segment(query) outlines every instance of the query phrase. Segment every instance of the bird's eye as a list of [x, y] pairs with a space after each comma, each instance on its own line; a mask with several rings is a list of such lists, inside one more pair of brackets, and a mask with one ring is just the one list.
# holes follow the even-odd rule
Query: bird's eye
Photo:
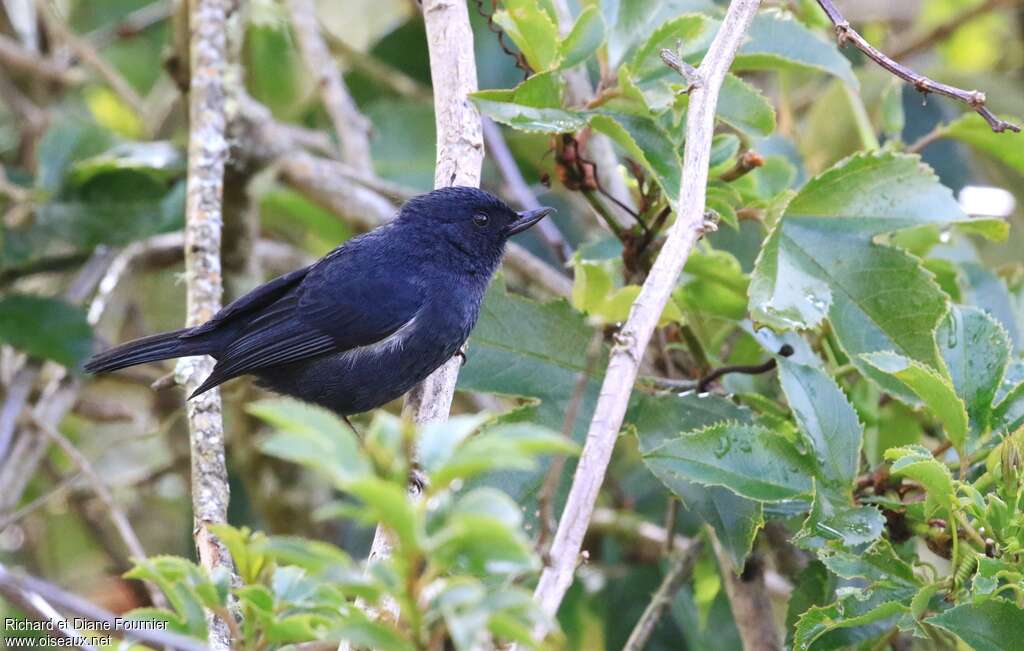
[[489, 223], [489, 216], [483, 213], [476, 213], [473, 217], [473, 223], [479, 227], [486, 227]]

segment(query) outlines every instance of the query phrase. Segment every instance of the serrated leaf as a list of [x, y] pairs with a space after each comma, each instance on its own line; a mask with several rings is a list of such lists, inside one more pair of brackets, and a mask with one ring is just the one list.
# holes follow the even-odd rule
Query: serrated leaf
[[908, 446], [900, 448], [893, 448], [885, 452], [885, 459], [893, 462], [890, 471], [894, 476], [906, 476], [919, 482], [925, 487], [927, 495], [926, 509], [930, 515], [940, 508], [952, 510], [955, 500], [955, 494], [952, 477], [947, 467], [936, 459], [929, 451], [921, 446]]
[[504, 8], [494, 12], [493, 21], [499, 25], [512, 40], [522, 53], [531, 67], [538, 72], [547, 71], [557, 63], [559, 54], [558, 48], [559, 38], [558, 29], [551, 17], [536, 0], [503, 0], [502, 4]]
[[62, 300], [22, 294], [11, 294], [0, 298], [0, 342], [6, 343], [36, 359], [53, 360], [73, 370], [91, 353], [93, 332], [82, 310]]
[[606, 32], [605, 20], [596, 6], [588, 6], [581, 12], [568, 35], [559, 43], [559, 51], [560, 59], [559, 68], [564, 69], [573, 67], [585, 61], [604, 43]]
[[852, 88], [859, 89], [859, 83], [848, 60], [837, 48], [834, 42], [807, 28], [788, 12], [776, 10], [761, 11], [755, 18], [747, 34], [747, 40], [740, 49], [733, 65], [734, 69], [760, 70], [769, 69], [809, 69], [828, 73], [841, 79]]
[[1018, 314], [1014, 304], [1014, 299], [1007, 286], [1005, 280], [989, 269], [976, 262], [962, 262], [958, 265], [962, 273], [963, 302], [977, 307], [987, 312], [1002, 324], [1009, 336], [1015, 350], [1021, 350], [1024, 345], [1024, 314]]
[[[973, 113], [966, 113], [949, 124], [944, 130], [948, 136], [969, 144], [1010, 167], [1020, 174], [1024, 174], [1024, 133], [1015, 133], [1008, 131], [996, 134], [980, 115]], [[1008, 120], [1019, 125], [1023, 122], [1017, 117], [1007, 116]]]
[[591, 115], [590, 122], [592, 128], [607, 135], [652, 173], [668, 199], [674, 205], [678, 201], [682, 164], [679, 148], [674, 145], [672, 139], [654, 120], [644, 117], [622, 113], [602, 112]]
[[644, 462], [655, 475], [671, 489], [675, 480], [680, 479], [716, 486], [723, 486], [745, 497], [761, 501], [777, 501], [805, 495], [812, 489], [810, 477], [814, 472], [809, 462], [786, 438], [762, 426], [723, 423], [677, 437], [644, 454]]
[[949, 379], [930, 367], [889, 351], [862, 355], [861, 358], [877, 370], [898, 379], [919, 398], [942, 425], [949, 439], [957, 449], [962, 450], [965, 444], [968, 428], [968, 415], [963, 402], [957, 394]]
[[880, 581], [892, 582], [911, 587], [918, 587], [923, 584], [915, 575], [911, 566], [897, 556], [891, 544], [885, 539], [880, 539], [863, 552], [856, 552], [845, 550], [834, 550], [818, 555], [825, 566], [836, 575], [848, 579], [862, 579], [872, 583]]
[[878, 539], [882, 533], [885, 523], [885, 518], [878, 509], [871, 506], [853, 506], [850, 499], [840, 500], [828, 490], [817, 490], [816, 483], [815, 497], [810, 511], [793, 541], [796, 545], [810, 550], [824, 548], [829, 541], [836, 541], [849, 548], [864, 545]]
[[791, 202], [767, 239], [755, 267], [750, 286], [751, 309], [756, 320], [782, 329], [816, 327], [827, 315], [841, 346], [859, 369], [889, 391], [913, 400], [913, 395], [901, 383], [880, 372], [860, 357], [864, 353], [891, 351], [938, 369], [942, 365], [932, 334], [948, 308], [944, 294], [914, 258], [901, 251], [875, 242], [878, 235], [925, 224], [945, 224], [966, 218], [951, 194], [916, 157], [884, 153], [853, 156], [808, 182]]
[[996, 598], [970, 603], [964, 603], [925, 620], [929, 624], [946, 630], [958, 636], [977, 651], [1007, 651], [1015, 646], [1024, 627], [1024, 611], [1014, 603], [1003, 599]]
[[811, 608], [824, 606], [832, 601], [836, 582], [835, 578], [820, 561], [812, 560], [795, 578], [793, 591], [788, 602], [785, 629], [787, 633], [786, 643], [788, 648], [792, 646], [795, 626], [800, 616]]
[[827, 606], [816, 606], [811, 608], [800, 617], [794, 630], [793, 647], [795, 651], [836, 649], [853, 647], [857, 642], [873, 638], [891, 627], [898, 616], [909, 610], [897, 597], [905, 597], [903, 592], [880, 589], [869, 592], [866, 596], [852, 595]]
[[491, 98], [490, 91], [481, 91], [470, 96], [481, 112], [496, 121], [523, 131], [545, 133], [573, 133], [587, 125], [586, 119], [577, 114], [566, 110], [550, 108], [535, 108], [508, 101], [496, 101]]
[[989, 430], [991, 422], [992, 406], [1010, 356], [1010, 343], [1003, 327], [989, 315], [975, 308], [953, 306], [936, 333], [936, 340], [957, 394], [965, 404], [969, 418], [970, 432], [973, 442]]
[[[635, 47], [647, 40], [653, 31], [670, 19], [682, 14], [699, 12], [714, 14], [718, 12], [716, 5], [710, 0], [604, 0], [601, 4], [606, 24], [611, 26], [608, 41], [609, 65], [613, 68], [617, 67]], [[673, 42], [669, 47], [675, 47]]]

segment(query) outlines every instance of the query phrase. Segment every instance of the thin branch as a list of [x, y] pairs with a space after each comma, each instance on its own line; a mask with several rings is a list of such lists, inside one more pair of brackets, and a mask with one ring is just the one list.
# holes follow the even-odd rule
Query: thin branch
[[940, 123], [930, 131], [922, 136], [914, 142], [908, 145], [905, 150], [908, 153], [920, 153], [928, 146], [934, 142], [948, 136], [948, 124]]
[[[41, 417], [33, 413], [33, 420], [36, 426], [68, 456], [88, 481], [96, 495], [104, 505], [119, 536], [131, 555], [138, 561], [147, 558], [145, 551], [127, 516], [117, 503], [109, 488], [87, 458], [55, 427]], [[159, 607], [167, 607], [168, 603], [163, 594], [154, 583], [144, 582], [153, 604]]]
[[14, 70], [30, 75], [35, 78], [67, 85], [76, 85], [84, 80], [81, 71], [66, 67], [49, 58], [41, 57], [38, 53], [28, 50], [15, 40], [5, 35], [0, 35], [0, 63], [9, 70]]
[[388, 88], [399, 95], [422, 102], [434, 102], [431, 88], [403, 71], [367, 53], [358, 51], [328, 30], [324, 30], [323, 34], [330, 49], [342, 58], [353, 69], [372, 79], [377, 85]]
[[174, 3], [172, 0], [166, 0], [145, 5], [129, 13], [118, 21], [106, 24], [89, 33], [87, 37], [97, 49], [101, 49], [113, 43], [116, 39], [133, 37], [171, 17]]
[[732, 182], [744, 176], [754, 170], [764, 165], [764, 158], [758, 153], [752, 150], [748, 150], [741, 155], [734, 166], [720, 175], [719, 180], [726, 182]]
[[741, 637], [745, 651], [782, 651], [782, 646], [766, 584], [763, 563], [757, 556], [752, 554], [747, 560], [745, 567], [738, 574], [727, 553], [716, 538], [714, 532], [708, 526], [708, 534], [711, 539], [720, 567], [724, 585], [729, 598], [734, 620]]
[[[196, 326], [209, 320], [220, 309], [222, 292], [221, 263], [220, 259], [224, 171], [228, 153], [226, 136], [225, 77], [228, 67], [227, 21], [236, 4], [231, 0], [190, 0], [190, 66], [188, 167], [187, 172], [185, 241], [185, 274], [187, 294], [187, 326]], [[190, 433], [194, 537], [201, 565], [208, 571], [232, 565], [227, 550], [210, 531], [209, 526], [226, 522], [229, 494], [220, 393], [215, 388], [186, 402]], [[175, 368], [178, 381], [190, 395], [213, 369], [214, 361], [210, 356], [183, 358]], [[207, 611], [210, 647], [216, 650], [232, 648], [228, 624]]]
[[551, 550], [551, 564], [543, 572], [534, 595], [543, 613], [552, 620], [572, 580], [576, 563], [624, 415], [643, 354], [691, 250], [704, 230], [704, 207], [715, 111], [721, 84], [761, 0], [733, 0], [698, 72], [701, 77], [691, 93], [686, 124], [686, 141], [679, 202], [680, 212], [632, 308], [628, 319], [617, 335], [585, 444]]
[[62, 479], [48, 491], [38, 496], [28, 503], [14, 511], [0, 518], [0, 532], [4, 531], [9, 526], [21, 520], [44, 506], [52, 499], [64, 493], [77, 481], [82, 477], [82, 473], [78, 472]]
[[[539, 200], [526, 182], [503, 136], [500, 128], [490, 118], [483, 118], [483, 133], [488, 153], [497, 166], [509, 192], [521, 208], [529, 210], [541, 207]], [[563, 264], [572, 256], [573, 250], [552, 220], [548, 219], [540, 222], [536, 225], [541, 238]]]
[[39, 578], [13, 572], [0, 562], [0, 594], [7, 596], [15, 594], [26, 595], [36, 595], [47, 603], [74, 616], [103, 624], [103, 630], [109, 630], [115, 637], [139, 642], [155, 647], [165, 647], [181, 651], [209, 651], [207, 646], [191, 638], [175, 633], [153, 628], [126, 628], [129, 621], [97, 606], [77, 595], [67, 592], [56, 586]]
[[643, 651], [657, 624], [679, 590], [690, 575], [699, 555], [700, 543], [694, 543], [685, 549], [676, 551], [670, 556], [669, 567], [659, 586], [636, 624], [621, 651]]
[[912, 55], [922, 50], [933, 46], [946, 38], [966, 23], [989, 12], [1005, 7], [1016, 5], [1021, 0], [987, 0], [980, 4], [964, 11], [937, 25], [928, 31], [917, 35], [900, 35], [893, 41], [899, 44], [893, 52], [892, 57], [898, 60]]
[[912, 70], [895, 61], [866, 41], [850, 24], [839, 11], [831, 0], [818, 0], [818, 3], [834, 26], [838, 44], [842, 46], [849, 42], [884, 69], [899, 78], [913, 85], [916, 90], [924, 94], [935, 93], [963, 102], [984, 118], [994, 132], [998, 133], [1008, 130], [1020, 133], [1020, 127], [997, 117], [986, 107], [986, 97], [983, 92], [975, 90], [969, 91], [935, 81]]
[[99, 75], [103, 80], [133, 111], [140, 118], [145, 118], [145, 105], [143, 99], [121, 74], [98, 53], [91, 43], [74, 32], [57, 13], [48, 0], [36, 0], [36, 4], [48, 27], [57, 34], [58, 38], [70, 48], [81, 61]]
[[373, 167], [371, 158], [369, 137], [371, 126], [369, 120], [360, 113], [347, 88], [340, 72], [330, 54], [321, 34], [314, 0], [288, 0], [293, 25], [301, 54], [308, 70], [316, 79], [323, 104], [341, 143], [342, 159], [357, 169], [372, 173]]

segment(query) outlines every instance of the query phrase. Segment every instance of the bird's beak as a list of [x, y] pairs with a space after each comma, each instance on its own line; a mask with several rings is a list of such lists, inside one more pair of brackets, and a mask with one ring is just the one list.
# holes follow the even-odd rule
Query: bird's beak
[[510, 223], [506, 226], [506, 234], [513, 235], [519, 233], [528, 229], [546, 216], [554, 212], [555, 208], [546, 207], [543, 207], [532, 210], [517, 212], [518, 218]]

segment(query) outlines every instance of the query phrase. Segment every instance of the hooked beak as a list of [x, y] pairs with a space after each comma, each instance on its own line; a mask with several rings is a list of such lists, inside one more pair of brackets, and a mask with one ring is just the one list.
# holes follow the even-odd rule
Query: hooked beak
[[525, 231], [551, 213], [555, 212], [555, 208], [546, 207], [543, 207], [532, 210], [522, 211], [517, 213], [518, 219], [511, 222], [506, 226], [506, 231], [507, 235], [513, 235]]

